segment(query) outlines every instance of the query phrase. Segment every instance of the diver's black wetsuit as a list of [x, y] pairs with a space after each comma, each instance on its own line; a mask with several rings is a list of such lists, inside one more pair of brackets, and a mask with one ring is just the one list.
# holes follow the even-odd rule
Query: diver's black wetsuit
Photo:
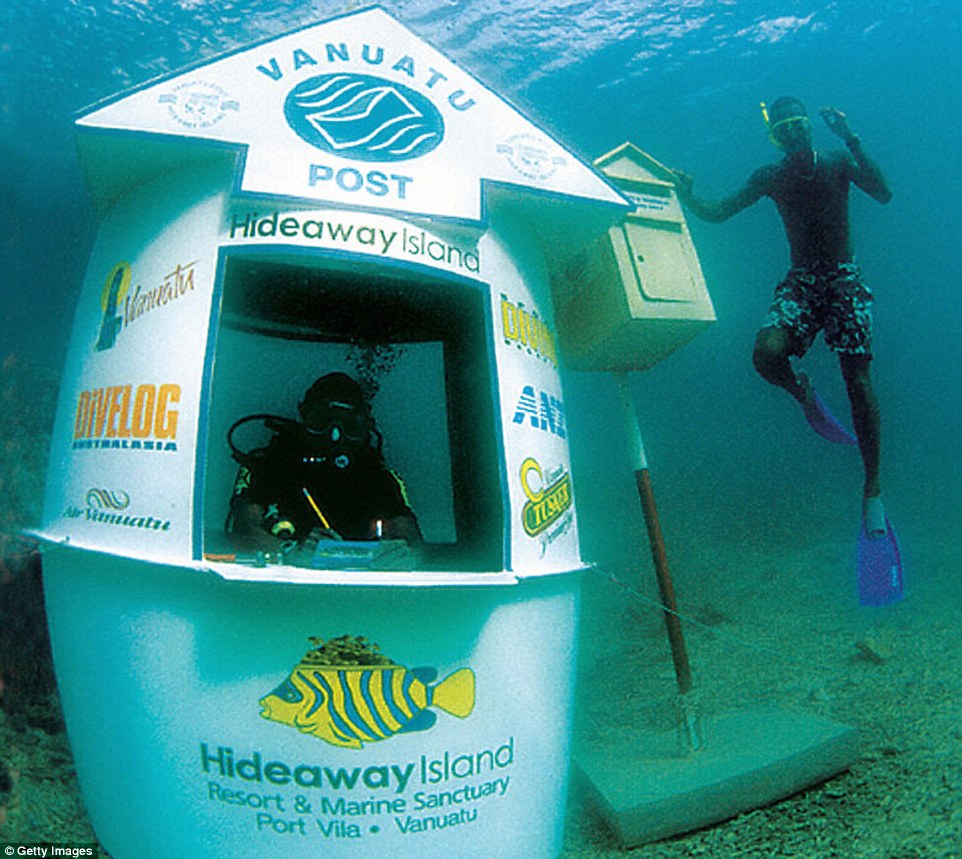
[[406, 502], [402, 483], [374, 451], [368, 451], [356, 458], [349, 468], [341, 469], [328, 465], [305, 464], [297, 447], [278, 435], [268, 447], [249, 455], [250, 465], [242, 465], [239, 469], [231, 502], [231, 510], [254, 503], [265, 510], [264, 530], [269, 531], [274, 523], [287, 522], [292, 526], [294, 540], [302, 540], [322, 523], [302, 490], [307, 489], [332, 528], [345, 539], [370, 539], [375, 537], [375, 521], [405, 517], [415, 521], [414, 514]]

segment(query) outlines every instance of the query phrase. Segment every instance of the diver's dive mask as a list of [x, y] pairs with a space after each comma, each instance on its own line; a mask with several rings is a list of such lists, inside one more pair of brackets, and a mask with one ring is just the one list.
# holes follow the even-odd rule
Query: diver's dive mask
[[782, 119], [772, 122], [769, 116], [766, 103], [760, 102], [762, 116], [765, 123], [769, 141], [781, 150], [785, 148], [786, 142], [782, 137], [784, 133], [792, 128], [792, 124], [799, 123], [805, 128], [811, 128], [811, 123], [809, 117], [803, 114], [799, 114], [782, 118]]
[[366, 409], [353, 404], [336, 401], [327, 401], [305, 410], [305, 428], [310, 435], [327, 437], [332, 443], [365, 440], [370, 430], [371, 420]]
[[330, 400], [312, 406], [304, 415], [305, 422], [302, 426], [305, 442], [303, 460], [304, 464], [324, 464], [339, 469], [348, 468], [359, 454], [371, 445], [372, 437], [376, 438], [372, 420], [366, 407]]

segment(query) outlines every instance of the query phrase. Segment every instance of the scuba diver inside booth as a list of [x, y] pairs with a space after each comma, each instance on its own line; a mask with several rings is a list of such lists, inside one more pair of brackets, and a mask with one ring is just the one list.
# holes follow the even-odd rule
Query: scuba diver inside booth
[[198, 486], [202, 493], [202, 553], [209, 560], [282, 564], [316, 569], [494, 571], [504, 570], [504, 494], [496, 400], [497, 383], [490, 333], [490, 299], [485, 283], [308, 254], [265, 255], [233, 252], [224, 259], [221, 306], [214, 333], [206, 453]]
[[[418, 554], [423, 538], [400, 475], [388, 468], [383, 455], [383, 441], [360, 383], [344, 372], [330, 372], [315, 380], [296, 407], [301, 421], [270, 415], [250, 415], [235, 422], [228, 434], [228, 442], [239, 465], [230, 503], [227, 527], [239, 548], [249, 551], [282, 552], [287, 563], [308, 567], [325, 547], [337, 554], [337, 541], [378, 541], [378, 564], [412, 569], [418, 566]], [[266, 446], [245, 453], [233, 441], [234, 431], [245, 423], [261, 420], [274, 435]]]

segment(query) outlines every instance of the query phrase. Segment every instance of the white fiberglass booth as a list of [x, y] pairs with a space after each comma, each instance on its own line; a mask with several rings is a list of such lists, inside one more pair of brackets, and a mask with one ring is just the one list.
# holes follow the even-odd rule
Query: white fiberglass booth
[[[116, 859], [258, 857], [554, 857], [560, 850], [569, 748], [580, 560], [551, 291], [566, 270], [581, 266], [630, 205], [604, 178], [384, 12], [376, 7], [318, 24], [151, 84], [87, 112], [76, 124], [82, 157], [100, 224], [80, 298], [54, 432], [44, 518], [45, 588], [59, 685], [81, 787], [98, 837]], [[338, 370], [366, 384], [387, 463], [402, 475], [424, 539], [417, 569], [381, 569], [375, 551], [297, 565], [237, 550], [224, 528], [238, 467], [227, 440], [231, 427], [252, 414], [295, 417], [298, 400], [314, 379]], [[363, 640], [388, 659], [378, 664], [319, 663], [320, 642]], [[264, 443], [271, 424], [243, 423], [232, 441], [243, 450]]]

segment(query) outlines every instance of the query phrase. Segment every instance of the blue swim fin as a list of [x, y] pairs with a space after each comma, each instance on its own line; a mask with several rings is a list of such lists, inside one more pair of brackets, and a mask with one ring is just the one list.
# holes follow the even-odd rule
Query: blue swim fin
[[904, 595], [903, 569], [898, 539], [890, 520], [885, 516], [885, 532], [878, 536], [869, 536], [863, 520], [858, 540], [857, 559], [859, 602], [864, 606], [882, 606], [901, 600]]
[[858, 444], [855, 436], [835, 418], [816, 391], [812, 390], [812, 398], [809, 404], [803, 405], [803, 412], [810, 426], [821, 436], [831, 442], [840, 444], [853, 445]]

